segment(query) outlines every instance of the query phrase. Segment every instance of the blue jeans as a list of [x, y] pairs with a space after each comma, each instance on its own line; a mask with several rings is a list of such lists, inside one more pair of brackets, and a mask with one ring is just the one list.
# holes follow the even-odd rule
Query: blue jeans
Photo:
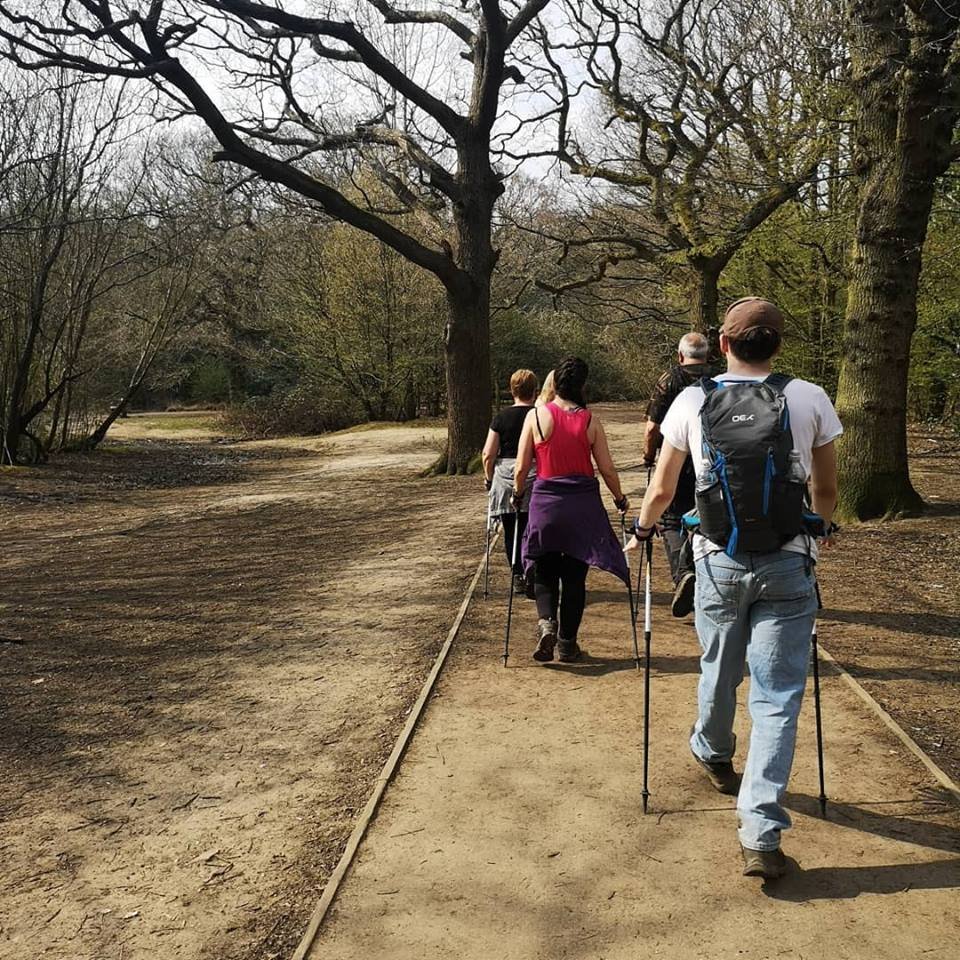
[[749, 664], [751, 677], [749, 696], [752, 731], [738, 802], [740, 844], [749, 849], [770, 850], [780, 847], [780, 833], [792, 824], [781, 802], [792, 768], [799, 715], [808, 671], [812, 630], [817, 608], [813, 563], [802, 554], [780, 551], [768, 554], [710, 554], [696, 561], [695, 618], [702, 651], [699, 690], [699, 717], [689, 744], [695, 755], [707, 762], [732, 761], [737, 742], [733, 731], [737, 690], [744, 676], [745, 659]]

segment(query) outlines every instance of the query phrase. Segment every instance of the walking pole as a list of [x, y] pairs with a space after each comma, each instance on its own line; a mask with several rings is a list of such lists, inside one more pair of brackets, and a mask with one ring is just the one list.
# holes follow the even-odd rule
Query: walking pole
[[[641, 582], [643, 571], [643, 560], [641, 554], [641, 560], [638, 566], [638, 574], [635, 594], [638, 599], [637, 604], [636, 616], [639, 617], [639, 598], [641, 591]], [[652, 468], [652, 465], [647, 467], [647, 481], [644, 496], [649, 488], [651, 480]]]
[[651, 608], [652, 592], [651, 569], [653, 547], [652, 538], [646, 541], [645, 613], [644, 632], [645, 654], [644, 683], [644, 715], [643, 738], [643, 777], [642, 802], [643, 814], [647, 813], [649, 795], [648, 782], [649, 738], [650, 714], [650, 672], [651, 650]]
[[[826, 818], [827, 797], [825, 793], [822, 722], [819, 671], [818, 640], [816, 619], [814, 622], [811, 639], [812, 643], [811, 656], [812, 654], [814, 686], [815, 712], [819, 781], [819, 803], [822, 818]], [[819, 583], [815, 581], [815, 586], [818, 605], [818, 610], [823, 607], [820, 592]]]
[[489, 595], [489, 579], [490, 557], [492, 521], [491, 509], [488, 501], [487, 521], [486, 526], [486, 543], [485, 574], [484, 599], [488, 599]]
[[[634, 594], [632, 584], [632, 578], [630, 567], [629, 556], [625, 554], [628, 570], [627, 583], [628, 597], [630, 608], [630, 615], [632, 631], [633, 647], [636, 669], [640, 671], [640, 660], [636, 622], [637, 618], [637, 612], [634, 602]], [[626, 547], [627, 541], [627, 537], [624, 514], [621, 514], [620, 518], [623, 546]]]
[[514, 541], [512, 553], [510, 573], [510, 582], [507, 617], [505, 634], [503, 658], [503, 666], [506, 667], [509, 653], [509, 644], [512, 614], [512, 608], [514, 593], [514, 571], [517, 559], [519, 532], [519, 509], [515, 513]]

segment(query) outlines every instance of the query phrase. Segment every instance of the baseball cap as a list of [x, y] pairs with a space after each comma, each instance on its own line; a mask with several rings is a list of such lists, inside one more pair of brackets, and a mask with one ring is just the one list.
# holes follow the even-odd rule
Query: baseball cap
[[743, 336], [748, 330], [759, 327], [771, 328], [782, 335], [784, 324], [783, 315], [775, 304], [768, 300], [758, 297], [745, 297], [736, 301], [728, 307], [725, 314], [721, 332], [731, 339], [735, 340]]

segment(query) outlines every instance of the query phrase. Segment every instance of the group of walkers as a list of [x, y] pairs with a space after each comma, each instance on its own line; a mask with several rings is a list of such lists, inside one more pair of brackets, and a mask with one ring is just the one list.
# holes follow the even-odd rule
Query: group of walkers
[[[622, 514], [628, 507], [600, 419], [588, 409], [585, 394], [588, 366], [581, 358], [568, 357], [551, 372], [552, 386], [534, 403], [536, 376], [527, 370], [516, 371], [510, 380], [514, 405], [496, 416], [491, 426], [482, 456], [490, 500], [490, 514], [501, 518], [508, 561], [513, 564], [514, 588], [537, 602], [538, 635], [533, 657], [540, 662], [553, 661], [555, 650], [561, 662], [575, 662], [583, 656], [577, 638], [586, 600], [586, 577], [590, 565], [628, 580], [627, 564], [601, 502], [598, 471]], [[512, 549], [517, 541], [522, 542], [522, 551]]]
[[[575, 662], [584, 656], [577, 638], [585, 606], [587, 571], [592, 566], [630, 582], [624, 553], [662, 535], [675, 587], [671, 612], [681, 618], [693, 611], [702, 653], [697, 716], [688, 738], [692, 756], [718, 792], [736, 796], [744, 875], [777, 878], [787, 869], [780, 836], [792, 823], [782, 803], [792, 765], [819, 596], [815, 576], [818, 547], [831, 542], [837, 490], [834, 442], [843, 429], [827, 394], [817, 385], [771, 371], [783, 339], [783, 316], [774, 303], [751, 296], [729, 306], [718, 339], [726, 370], [715, 374], [708, 364], [710, 344], [695, 332], [680, 339], [676, 364], [659, 379], [649, 403], [642, 452], [648, 471], [647, 489], [628, 545], [620, 546], [600, 497], [599, 473], [622, 517], [629, 509], [600, 419], [586, 404], [587, 365], [580, 358], [566, 357], [552, 372], [552, 390], [537, 398], [537, 379], [531, 371], [517, 371], [510, 380], [515, 405], [494, 418], [483, 455], [492, 516], [500, 516], [516, 589], [536, 600], [538, 621], [534, 660]], [[742, 776], [734, 769], [736, 692], [744, 676], [749, 664], [752, 731]]]

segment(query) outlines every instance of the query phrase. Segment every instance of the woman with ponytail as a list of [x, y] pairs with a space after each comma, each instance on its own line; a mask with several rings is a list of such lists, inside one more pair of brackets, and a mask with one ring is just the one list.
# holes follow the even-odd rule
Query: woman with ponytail
[[561, 662], [574, 662], [582, 656], [577, 637], [585, 605], [585, 579], [590, 566], [608, 571], [628, 583], [628, 567], [603, 505], [593, 464], [613, 496], [616, 508], [623, 514], [629, 507], [612, 460], [602, 422], [587, 409], [585, 389], [589, 368], [581, 358], [567, 357], [554, 369], [555, 399], [527, 413], [521, 434], [514, 476], [514, 502], [523, 502], [528, 473], [535, 456], [536, 470], [522, 552], [525, 569], [532, 570], [539, 622], [537, 644], [532, 658], [543, 663], [553, 660], [555, 645]]

